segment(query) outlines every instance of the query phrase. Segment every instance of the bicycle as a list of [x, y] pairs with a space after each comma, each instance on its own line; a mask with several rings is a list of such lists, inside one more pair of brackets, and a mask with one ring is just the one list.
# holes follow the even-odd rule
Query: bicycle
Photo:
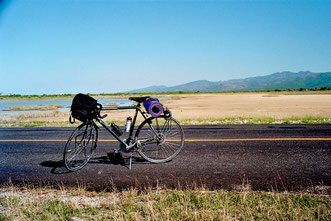
[[[179, 154], [184, 144], [184, 132], [181, 126], [172, 116], [170, 111], [167, 107], [160, 116], [156, 117], [150, 116], [141, 108], [141, 104], [149, 98], [149, 96], [144, 97], [131, 97], [128, 99], [136, 102], [136, 104], [132, 106], [125, 106], [105, 107], [99, 106], [94, 117], [79, 125], [73, 132], [69, 138], [65, 146], [63, 158], [65, 166], [69, 171], [76, 171], [86, 166], [97, 146], [98, 141], [99, 129], [96, 123], [101, 124], [120, 144], [120, 148], [115, 150], [115, 152], [122, 151], [131, 152], [130, 163], [130, 170], [131, 168], [133, 151], [137, 151], [140, 156], [151, 163], [164, 163], [170, 161]], [[101, 111], [106, 110], [127, 110], [130, 109], [135, 110], [133, 120], [126, 139], [121, 138], [122, 130], [113, 123], [109, 127], [102, 119], [108, 116], [106, 115], [101, 116]], [[137, 129], [134, 136], [135, 124], [139, 113], [142, 115], [144, 119]]]

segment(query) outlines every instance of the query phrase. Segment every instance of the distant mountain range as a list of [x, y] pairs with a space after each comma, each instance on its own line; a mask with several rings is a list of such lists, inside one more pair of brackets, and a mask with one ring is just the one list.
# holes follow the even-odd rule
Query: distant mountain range
[[331, 72], [319, 73], [315, 73], [308, 71], [302, 71], [297, 73], [289, 72], [280, 72], [265, 76], [252, 77], [243, 79], [238, 79], [223, 81], [216, 81], [216, 82], [204, 80], [200, 80], [179, 85], [170, 87], [164, 86], [163, 85], [157, 86], [153, 86], [145, 88], [128, 91], [130, 93], [140, 93], [163, 92], [176, 92], [180, 91], [187, 92], [198, 92], [196, 91], [205, 92], [230, 91], [249, 91], [264, 90], [287, 89], [298, 89], [303, 88], [307, 89], [316, 88], [327, 87], [331, 87]]

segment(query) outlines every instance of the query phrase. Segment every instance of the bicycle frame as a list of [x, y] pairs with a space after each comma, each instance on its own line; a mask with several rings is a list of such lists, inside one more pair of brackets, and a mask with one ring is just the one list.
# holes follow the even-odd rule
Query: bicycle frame
[[[121, 155], [122, 151], [126, 152], [130, 152], [130, 170], [132, 163], [133, 155], [135, 151], [144, 159], [152, 163], [161, 163], [168, 162], [178, 155], [182, 148], [184, 143], [184, 133], [182, 128], [178, 122], [172, 118], [171, 111], [167, 108], [163, 110], [163, 114], [155, 116], [151, 116], [146, 112], [141, 103], [149, 97], [131, 97], [128, 99], [138, 102], [133, 106], [109, 106], [103, 107], [100, 104], [95, 110], [91, 112], [93, 118], [88, 118], [86, 122], [81, 123], [72, 133], [67, 142], [64, 149], [63, 160], [66, 168], [71, 171], [76, 171], [84, 167], [88, 162], [97, 146], [100, 123], [120, 144], [120, 148], [114, 149], [114, 153]], [[115, 124], [107, 125], [102, 119], [108, 116], [99, 114], [103, 110], [134, 110], [132, 122], [127, 134], [122, 136], [123, 134]], [[139, 112], [143, 116], [142, 123], [135, 129]]]
[[129, 145], [131, 140], [132, 140], [133, 133], [137, 117], [139, 112], [144, 117], [145, 121], [147, 118], [146, 114], [140, 109], [141, 104], [140, 103], [135, 106], [126, 106], [106, 107], [101, 110], [127, 110], [129, 109], [136, 110], [135, 113], [131, 127], [129, 132], [129, 136], [125, 141], [113, 131], [113, 129], [106, 124], [102, 119], [98, 118], [96, 118], [97, 122], [98, 122], [110, 133], [116, 138], [125, 149], [127, 151], [137, 145], [137, 141], [136, 140], [133, 144]]

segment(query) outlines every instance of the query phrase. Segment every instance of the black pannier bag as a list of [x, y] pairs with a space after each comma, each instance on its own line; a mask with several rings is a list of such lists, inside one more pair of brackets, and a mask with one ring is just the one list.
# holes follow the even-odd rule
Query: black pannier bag
[[71, 115], [69, 121], [74, 124], [74, 120], [72, 120], [72, 118], [77, 119], [83, 122], [87, 122], [87, 120], [90, 120], [96, 117], [98, 110], [102, 107], [101, 104], [97, 103], [97, 100], [87, 95], [79, 93], [73, 99], [71, 107]]

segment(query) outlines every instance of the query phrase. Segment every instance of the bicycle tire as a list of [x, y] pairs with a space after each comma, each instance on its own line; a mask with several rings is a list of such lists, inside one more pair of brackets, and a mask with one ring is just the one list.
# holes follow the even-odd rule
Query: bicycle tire
[[92, 156], [95, 149], [96, 149], [98, 137], [98, 129], [96, 125], [92, 122], [88, 123], [89, 124], [84, 123], [77, 127], [73, 132], [69, 138], [66, 144], [64, 151], [63, 159], [65, 166], [68, 170], [73, 172], [83, 168], [88, 162]]
[[146, 160], [153, 163], [162, 163], [167, 162], [171, 160], [178, 155], [182, 148], [184, 144], [184, 132], [181, 126], [175, 119], [161, 115], [157, 118], [151, 117], [145, 120], [138, 128], [135, 135], [135, 139], [140, 142], [137, 148], [137, 152]]

